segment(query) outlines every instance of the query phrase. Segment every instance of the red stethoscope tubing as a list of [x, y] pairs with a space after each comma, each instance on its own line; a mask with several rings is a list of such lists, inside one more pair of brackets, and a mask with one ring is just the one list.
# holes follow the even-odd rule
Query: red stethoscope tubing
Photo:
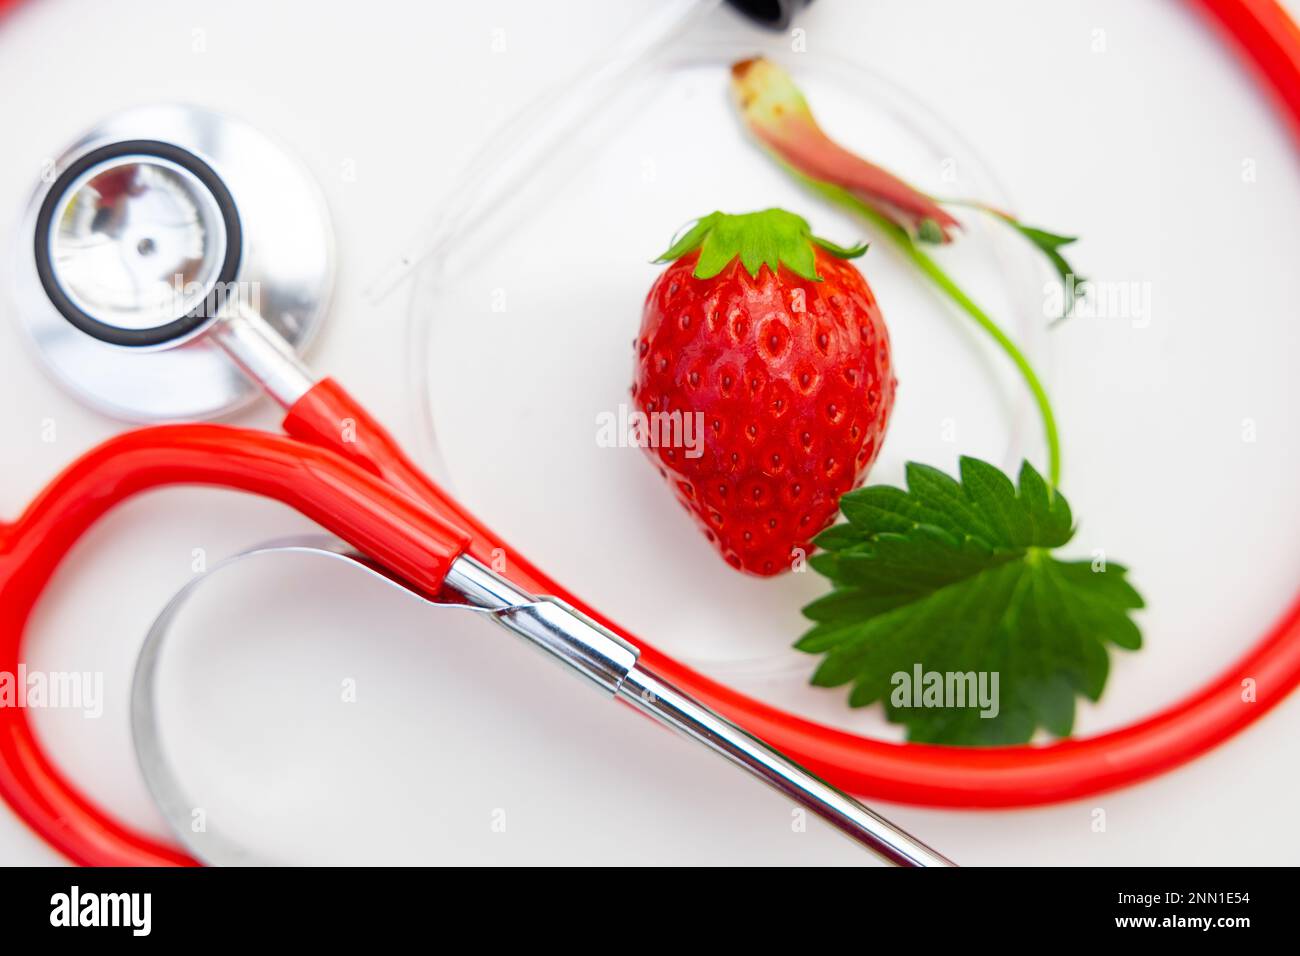
[[[328, 378], [289, 410], [284, 436], [219, 425], [162, 426], [134, 431], [106, 441], [63, 470], [14, 524], [0, 525], [0, 670], [17, 671], [25, 625], [48, 579], [79, 536], [115, 504], [150, 488], [179, 484], [223, 486], [271, 497], [291, 505], [401, 574], [420, 590], [436, 590], [449, 563], [464, 549], [487, 561], [498, 547], [506, 552], [510, 579], [530, 591], [557, 595], [625, 634], [514, 552], [412, 465], [388, 433]], [[1209, 686], [1141, 722], [1100, 736], [1045, 745], [979, 749], [896, 744], [873, 740], [808, 721], [737, 693], [637, 640], [647, 666], [840, 787], [865, 796], [908, 803], [961, 807], [1015, 807], [1073, 799], [1149, 778], [1202, 754], [1265, 714], [1300, 682], [1300, 599], [1254, 649]], [[74, 862], [93, 865], [169, 865], [195, 862], [176, 849], [125, 827], [82, 795], [44, 754], [23, 708], [0, 709], [0, 794], [33, 829]], [[1192, 0], [1238, 42], [1300, 134], [1300, 32], [1273, 0]]]
[[[17, 673], [23, 632], [33, 606], [62, 558], [81, 535], [114, 505], [147, 489], [176, 484], [221, 486], [281, 500], [403, 575], [421, 591], [437, 593], [451, 561], [468, 546], [468, 534], [372, 473], [324, 449], [283, 436], [217, 425], [178, 425], [139, 429], [103, 442], [62, 471], [13, 524], [0, 525], [0, 670]], [[79, 793], [47, 758], [35, 737], [24, 707], [0, 706], [0, 792], [17, 813], [50, 843], [77, 863], [92, 865], [155, 865], [190, 862], [182, 853], [123, 828]]]

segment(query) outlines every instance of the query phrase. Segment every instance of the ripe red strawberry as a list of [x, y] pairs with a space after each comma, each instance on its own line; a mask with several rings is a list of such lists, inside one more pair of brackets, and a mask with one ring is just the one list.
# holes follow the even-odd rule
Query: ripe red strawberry
[[880, 449], [896, 390], [886, 328], [872, 292], [858, 270], [846, 260], [861, 254], [866, 248], [843, 249], [813, 236], [806, 221], [784, 210], [772, 209], [745, 215], [712, 214], [701, 220], [658, 260], [671, 262], [648, 293], [638, 340], [633, 400], [654, 426], [655, 413], [702, 414], [703, 448], [646, 447], [671, 487], [727, 561], [740, 570], [767, 577], [789, 568], [797, 548], [808, 553], [811, 539], [835, 519], [840, 495], [860, 485]]

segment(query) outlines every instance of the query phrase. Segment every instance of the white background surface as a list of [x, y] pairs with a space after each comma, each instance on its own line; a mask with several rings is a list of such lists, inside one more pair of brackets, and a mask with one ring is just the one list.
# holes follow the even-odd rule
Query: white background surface
[[[1048, 336], [1053, 385], [1066, 444], [1066, 491], [1082, 521], [1077, 553], [1102, 546], [1131, 566], [1151, 606], [1142, 619], [1149, 647], [1117, 661], [1103, 704], [1080, 713], [1081, 731], [1117, 726], [1176, 698], [1237, 656], [1291, 600], [1300, 562], [1293, 357], [1299, 345], [1289, 280], [1299, 248], [1300, 177], [1292, 146], [1253, 85], [1202, 23], [1171, 2], [818, 1], [803, 19], [809, 58], [832, 53], [869, 67], [942, 116], [953, 137], [968, 142], [1030, 220], [1082, 234], [1077, 264], [1092, 276], [1151, 283], [1152, 323], [1075, 320]], [[708, 756], [603, 703], [529, 654], [462, 623], [435, 630], [418, 608], [326, 569], [284, 563], [206, 597], [209, 626], [174, 664], [164, 703], [186, 780], [221, 827], [275, 858], [313, 861], [724, 862], [860, 863], [861, 854], [818, 825], [792, 833], [789, 807]], [[0, 22], [0, 83], [9, 91], [0, 169], [0, 217], [16, 218], [42, 162], [102, 115], [130, 104], [189, 100], [239, 115], [279, 137], [320, 179], [336, 223], [340, 268], [334, 313], [311, 361], [342, 380], [417, 450], [426, 453], [404, 356], [409, 290], [372, 305], [361, 292], [432, 218], [479, 145], [538, 89], [565, 77], [653, 4], [564, 3], [397, 4], [293, 5], [38, 0]], [[216, 492], [173, 489], [127, 504], [99, 525], [71, 555], [29, 628], [30, 667], [105, 671], [107, 702], [98, 722], [54, 710], [36, 714], [41, 736], [85, 791], [141, 827], [163, 832], [132, 763], [124, 693], [139, 638], [165, 600], [189, 577], [195, 547], [212, 559], [309, 525], [278, 506]], [[1155, 782], [1071, 805], [991, 814], [886, 807], [890, 816], [962, 863], [1297, 862], [1295, 698], [1225, 748]], [[444, 375], [433, 394], [454, 487], [524, 551], [649, 639], [687, 657], [742, 656], [735, 646], [699, 647], [683, 629], [702, 612], [730, 621], [729, 602], [790, 617], [770, 633], [797, 633], [800, 582], [782, 581], [789, 602], [716, 566], [643, 462], [619, 459], [618, 482], [640, 482], [645, 526], [663, 530], [648, 554], [592, 555], [592, 539], [564, 531], [564, 491], [535, 472], [544, 447], [502, 458], [503, 421], [520, 393], [500, 384], [461, 402]], [[70, 458], [121, 427], [78, 408], [31, 362], [14, 321], [0, 322], [0, 513], [12, 515]], [[937, 380], [900, 409], [877, 478], [893, 481], [907, 456], [947, 465], [960, 449], [998, 455], [1005, 437], [973, 429], [975, 444], [931, 451], [925, 428], [966, 407]], [[927, 339], [943, 311], [887, 258], [869, 272], [898, 341], [901, 375], [926, 383]], [[893, 736], [874, 713], [848, 713], [839, 694], [805, 690], [795, 686], [747, 687], [818, 718]], [[705, 576], [727, 599], [665, 608], [651, 563]], [[695, 212], [654, 191], [627, 198], [652, 246]], [[59, 860], [8, 814], [0, 818], [0, 862]], [[582, 380], [594, 397], [625, 376], [623, 353]], [[493, 337], [449, 351], [468, 378]], [[495, 284], [488, 275], [457, 293], [483, 309]], [[338, 706], [339, 679], [357, 680], [358, 704]], [[582, 223], [562, 222], [556, 245], [579, 241]], [[271, 409], [261, 406], [239, 422], [274, 427]], [[542, 324], [524, 302], [508, 319]], [[904, 168], [910, 177], [932, 186], [935, 170]], [[1245, 418], [1256, 421], [1257, 441], [1241, 442]], [[1106, 810], [1107, 831], [1092, 832], [1095, 808]], [[505, 810], [506, 832], [491, 831], [495, 811]], [[1242, 181], [1243, 160], [1255, 162], [1256, 181]]]

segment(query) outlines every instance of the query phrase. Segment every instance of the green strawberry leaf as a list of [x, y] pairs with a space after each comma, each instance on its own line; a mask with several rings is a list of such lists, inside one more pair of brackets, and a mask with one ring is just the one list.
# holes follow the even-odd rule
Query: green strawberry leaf
[[1133, 651], [1141, 645], [1140, 632], [1131, 615], [1144, 601], [1125, 578], [1126, 569], [1113, 562], [1064, 561], [1054, 555], [1074, 534], [1069, 504], [1026, 462], [1021, 468], [1018, 487], [996, 467], [972, 458], [961, 459], [959, 481], [934, 468], [912, 462], [907, 467], [907, 489], [873, 485], [844, 495], [839, 503], [847, 521], [820, 534], [811, 567], [831, 580], [835, 589], [802, 611], [814, 624], [795, 647], [824, 657], [811, 682], [821, 687], [851, 685], [849, 703], [856, 708], [883, 701], [888, 720], [906, 725], [910, 741], [972, 746], [1026, 743], [1040, 727], [1059, 737], [1071, 734], [1077, 694], [1097, 701], [1108, 677], [1110, 645]]

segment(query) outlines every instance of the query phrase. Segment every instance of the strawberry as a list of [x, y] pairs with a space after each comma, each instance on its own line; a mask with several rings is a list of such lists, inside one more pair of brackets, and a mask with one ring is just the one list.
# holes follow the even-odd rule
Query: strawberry
[[700, 220], [657, 261], [671, 262], [648, 292], [638, 339], [633, 400], [656, 436], [656, 414], [689, 416], [703, 425], [702, 448], [642, 441], [678, 497], [728, 563], [745, 572], [767, 577], [782, 572], [835, 519], [840, 496], [862, 483], [882, 444], [895, 393], [887, 332], [878, 305], [864, 278], [847, 259], [863, 254], [865, 246], [845, 249], [813, 236], [807, 221], [782, 209], [742, 215], [712, 214]]

